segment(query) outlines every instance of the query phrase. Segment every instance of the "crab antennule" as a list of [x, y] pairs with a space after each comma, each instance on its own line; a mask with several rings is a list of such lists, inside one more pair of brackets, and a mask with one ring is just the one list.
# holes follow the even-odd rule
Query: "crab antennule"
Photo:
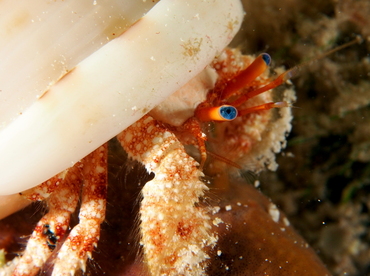
[[271, 103], [267, 103], [260, 105], [252, 107], [242, 110], [239, 111], [238, 116], [243, 116], [247, 114], [259, 111], [272, 109], [273, 108], [277, 108], [288, 107], [290, 106], [288, 102], [269, 102]]
[[277, 87], [289, 79], [290, 75], [287, 73], [292, 72], [289, 70], [278, 76], [275, 80], [268, 84], [264, 86], [253, 91], [251, 91], [243, 95], [231, 103], [231, 105], [238, 107], [249, 99], [250, 99], [260, 94]]
[[222, 92], [221, 99], [225, 99], [229, 98], [232, 94], [241, 89], [245, 87], [251, 82], [263, 73], [268, 67], [271, 62], [271, 57], [267, 53], [263, 53], [258, 56], [247, 68], [242, 71], [234, 78], [227, 83], [225, 88]]

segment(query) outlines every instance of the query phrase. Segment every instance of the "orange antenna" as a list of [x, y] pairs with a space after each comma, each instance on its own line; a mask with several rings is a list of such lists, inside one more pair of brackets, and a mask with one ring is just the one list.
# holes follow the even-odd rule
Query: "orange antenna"
[[290, 79], [296, 76], [301, 69], [301, 68], [319, 60], [325, 57], [350, 46], [357, 43], [361, 43], [363, 39], [361, 36], [356, 36], [356, 38], [351, 41], [326, 52], [314, 58], [307, 61], [288, 70], [280, 75], [274, 80], [270, 83], [264, 86], [253, 91], [248, 92], [231, 103], [231, 105], [236, 107], [242, 104], [249, 99], [266, 91], [274, 88], [280, 85]]
[[243, 168], [240, 165], [224, 157], [213, 152], [207, 150], [207, 154], [227, 164], [241, 170]]
[[357, 44], [361, 44], [363, 40], [363, 38], [359, 35], [357, 35], [356, 38], [346, 43], [336, 47], [314, 58], [312, 58], [288, 70], [284, 73], [281, 75], [285, 74], [284, 80], [288, 80], [296, 76], [301, 69], [302, 68], [320, 60], [334, 53], [353, 45], [357, 43]]

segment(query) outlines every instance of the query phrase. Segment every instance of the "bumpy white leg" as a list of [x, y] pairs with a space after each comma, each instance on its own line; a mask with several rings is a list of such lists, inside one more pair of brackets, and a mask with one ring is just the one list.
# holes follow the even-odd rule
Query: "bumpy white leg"
[[84, 183], [82, 193], [82, 199], [79, 217], [79, 224], [75, 226], [64, 243], [58, 254], [52, 275], [58, 276], [65, 275], [74, 275], [76, 271], [80, 269], [85, 270], [87, 258], [91, 258], [91, 252], [96, 246], [100, 236], [100, 224], [105, 220], [107, 187], [107, 143], [83, 159], [84, 163], [83, 172]]
[[144, 249], [145, 259], [152, 275], [203, 275], [208, 257], [205, 247], [214, 245], [217, 240], [216, 235], [211, 233], [211, 223], [206, 209], [199, 206], [199, 199], [208, 188], [199, 178], [204, 174], [197, 168], [197, 162], [186, 154], [183, 146], [172, 133], [167, 130], [162, 124], [148, 116], [146, 116], [128, 128], [117, 137], [128, 154], [133, 158], [144, 164], [148, 171], [155, 173], [155, 178], [146, 184], [142, 191], [143, 199], [140, 210], [141, 218], [141, 243]]
[[41, 267], [49, 257], [55, 248], [57, 243], [64, 235], [69, 225], [70, 219], [70, 215], [75, 209], [78, 202], [81, 184], [82, 184], [80, 162], [70, 169], [66, 173], [60, 174], [45, 182], [28, 192], [24, 195], [33, 200], [41, 200], [50, 195], [47, 202], [48, 203], [49, 211], [38, 223], [29, 240], [27, 246], [12, 275], [26, 275], [28, 276], [37, 274]]

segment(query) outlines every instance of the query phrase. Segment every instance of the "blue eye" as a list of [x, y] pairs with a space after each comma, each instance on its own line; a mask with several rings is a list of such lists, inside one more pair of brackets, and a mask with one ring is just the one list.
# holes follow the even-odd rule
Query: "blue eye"
[[267, 65], [269, 65], [271, 62], [271, 58], [269, 54], [265, 53], [261, 54], [262, 58], [266, 64]]
[[232, 106], [224, 105], [225, 106], [221, 106], [219, 110], [220, 115], [226, 120], [234, 120], [237, 116], [238, 113], [236, 108]]

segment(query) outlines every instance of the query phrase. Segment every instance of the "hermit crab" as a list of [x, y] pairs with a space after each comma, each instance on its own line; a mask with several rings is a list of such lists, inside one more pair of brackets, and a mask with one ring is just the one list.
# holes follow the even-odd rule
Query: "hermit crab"
[[[294, 101], [294, 93], [288, 89], [276, 103], [270, 90], [289, 79], [294, 71], [287, 71], [272, 81], [266, 71], [271, 58], [265, 53], [255, 58], [244, 56], [237, 50], [224, 49], [238, 29], [242, 20], [243, 12], [239, 1], [170, 1], [162, 0], [147, 14], [122, 35], [105, 46], [91, 59], [87, 59], [71, 69], [43, 94], [39, 96], [38, 101], [4, 129], [0, 135], [1, 161], [5, 166], [5, 155], [14, 153], [14, 148], [7, 146], [22, 133], [28, 133], [31, 122], [35, 123], [51, 110], [59, 110], [51, 121], [68, 125], [72, 133], [78, 129], [86, 147], [85, 154], [115, 135], [129, 156], [143, 164], [149, 172], [154, 172], [154, 178], [143, 187], [140, 211], [140, 243], [143, 248], [145, 262], [151, 275], [204, 275], [211, 250], [215, 247], [218, 238], [211, 226], [219, 224], [220, 220], [211, 219], [212, 208], [201, 202], [208, 188], [202, 177], [204, 168], [211, 175], [225, 170], [225, 166], [238, 167], [239, 162], [252, 165], [251, 171], [261, 171], [265, 166], [275, 170], [274, 154], [284, 147], [286, 133], [290, 130], [290, 103]], [[59, 250], [52, 275], [72, 275], [81, 269], [85, 270], [86, 262], [99, 239], [100, 224], [104, 221], [107, 185], [107, 145], [104, 144], [79, 161], [84, 154], [64, 159], [61, 165], [47, 171], [56, 175], [32, 175], [36, 161], [29, 165], [27, 180], [19, 179], [9, 170], [2, 174], [3, 194], [19, 193], [30, 200], [47, 200], [49, 211], [38, 223], [22, 256], [5, 266], [0, 273], [18, 275], [36, 275], [68, 230], [70, 218], [80, 199], [79, 224], [73, 228]], [[139, 72], [110, 72], [85, 82], [84, 77], [98, 64], [106, 69], [120, 59], [118, 55], [109, 56], [110, 50], [116, 52], [118, 46], [126, 55], [124, 59], [130, 62], [128, 51], [140, 46], [142, 64], [138, 64]], [[125, 74], [126, 88], [124, 97], [119, 86], [103, 95], [98, 94], [104, 87], [104, 81], [117, 80], [121, 74]], [[163, 48], [158, 49], [151, 44], [162, 35], [161, 40], [166, 48], [173, 43], [177, 45], [163, 60], [158, 57]], [[73, 145], [78, 146], [80, 138], [57, 130], [51, 135], [57, 140], [73, 141]], [[167, 30], [169, 24], [179, 26], [184, 25], [193, 32], [188, 36], [184, 33], [175, 35]], [[48, 135], [49, 118], [44, 118], [43, 125], [35, 139]], [[197, 161], [186, 151], [184, 145], [194, 145], [200, 156]], [[98, 124], [109, 126], [110, 132], [97, 140]], [[197, 28], [203, 24], [213, 24], [218, 21], [214, 34]], [[70, 92], [70, 99], [65, 91], [74, 91], [79, 89], [85, 90], [77, 98]], [[106, 97], [112, 97], [113, 101], [103, 107], [100, 103]], [[134, 96], [137, 90], [149, 88], [146, 95]], [[75, 113], [71, 121], [58, 113]], [[56, 146], [52, 143], [42, 147], [45, 153]], [[218, 162], [206, 165], [208, 156], [212, 156]], [[125, 106], [115, 109], [118, 100], [122, 105], [122, 96], [126, 101]], [[34, 183], [14, 187], [13, 182], [28, 182]], [[24, 151], [22, 142], [13, 158]], [[206, 139], [215, 147], [206, 147]], [[82, 118], [74, 125], [75, 116]], [[152, 74], [147, 80], [141, 76]], [[51, 155], [58, 155], [58, 151], [53, 150]], [[116, 117], [125, 117], [125, 123]], [[212, 5], [212, 15], [207, 9]], [[216, 141], [222, 141], [221, 147]]]

